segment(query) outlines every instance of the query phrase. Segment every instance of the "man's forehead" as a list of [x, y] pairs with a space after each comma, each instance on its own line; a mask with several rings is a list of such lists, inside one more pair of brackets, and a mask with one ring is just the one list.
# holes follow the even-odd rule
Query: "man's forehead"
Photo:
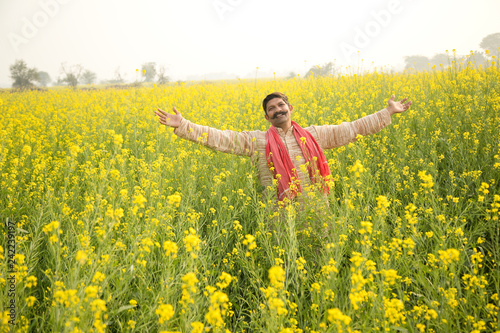
[[278, 97], [271, 99], [267, 104], [267, 108], [271, 107], [270, 106], [279, 104], [280, 102], [284, 102], [282, 98]]

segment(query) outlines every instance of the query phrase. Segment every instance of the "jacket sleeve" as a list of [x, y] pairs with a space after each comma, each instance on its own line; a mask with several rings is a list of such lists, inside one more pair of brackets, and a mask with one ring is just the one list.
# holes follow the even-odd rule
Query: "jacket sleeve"
[[218, 151], [237, 155], [248, 156], [252, 156], [255, 150], [255, 141], [249, 131], [239, 132], [228, 130], [220, 130], [206, 126], [197, 125], [183, 118], [179, 127], [174, 130], [174, 134], [184, 139], [201, 144]]
[[334, 125], [314, 126], [318, 136], [320, 146], [324, 149], [329, 149], [342, 146], [352, 142], [355, 142], [358, 135], [366, 136], [377, 133], [390, 124], [391, 124], [391, 117], [389, 112], [386, 108], [382, 110], [359, 119], [352, 122], [344, 122], [338, 125]]

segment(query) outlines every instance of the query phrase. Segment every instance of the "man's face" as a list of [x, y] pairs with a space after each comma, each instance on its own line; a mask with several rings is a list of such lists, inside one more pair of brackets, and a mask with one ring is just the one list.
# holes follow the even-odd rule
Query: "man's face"
[[275, 98], [270, 100], [267, 104], [266, 109], [267, 113], [265, 117], [270, 123], [276, 127], [280, 127], [284, 124], [291, 122], [291, 116], [293, 109], [292, 105], [288, 106], [281, 98]]

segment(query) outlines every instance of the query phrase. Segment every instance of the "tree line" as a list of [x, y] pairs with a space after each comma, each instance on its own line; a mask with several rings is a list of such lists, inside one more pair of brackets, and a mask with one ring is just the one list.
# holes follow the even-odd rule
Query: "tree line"
[[[440, 53], [430, 57], [422, 55], [413, 55], [404, 57], [405, 69], [424, 70], [431, 68], [434, 66], [439, 67], [441, 66], [446, 67], [453, 61], [459, 62], [464, 61], [476, 66], [486, 65], [492, 56], [498, 52], [500, 47], [500, 33], [493, 33], [483, 38], [479, 45], [479, 47], [485, 51], [473, 51], [468, 56], [458, 55], [454, 53], [451, 55], [448, 53]], [[316, 65], [311, 67], [305, 75], [306, 78], [313, 76], [334, 76], [340, 71], [333, 62], [329, 62], [322, 65]], [[297, 76], [294, 72], [290, 72], [288, 78], [293, 78]]]
[[[59, 75], [54, 82], [46, 71], [40, 71], [34, 67], [30, 68], [24, 60], [18, 58], [9, 68], [13, 88], [28, 89], [38, 86], [45, 87], [52, 83], [55, 85], [65, 85], [74, 88], [81, 84], [90, 85], [97, 82], [97, 77], [96, 73], [86, 69], [81, 64], [71, 65], [62, 62], [60, 69]], [[154, 82], [158, 84], [165, 84], [169, 82], [170, 78], [167, 74], [164, 66], [159, 66], [154, 62], [148, 62], [141, 65], [141, 70], [137, 69], [137, 71], [135, 83], [150, 82]], [[119, 68], [116, 68], [113, 79], [101, 80], [100, 84], [118, 84], [125, 83], [125, 78]]]
[[[424, 70], [434, 66], [438, 67], [442, 66], [447, 67], [451, 61], [464, 61], [468, 62], [472, 65], [478, 66], [487, 64], [491, 57], [500, 50], [500, 33], [493, 33], [483, 38], [479, 45], [485, 52], [477, 51], [471, 51], [471, 55], [465, 56], [456, 55], [454, 51], [452, 59], [448, 53], [440, 53], [430, 57], [422, 55], [414, 55], [404, 57], [405, 65], [405, 69]], [[16, 62], [10, 66], [10, 76], [13, 82], [12, 88], [31, 88], [35, 87], [36, 83], [44, 87], [52, 82], [49, 74], [44, 71], [39, 71], [35, 68], [29, 68], [24, 60], [16, 60]], [[65, 63], [61, 64], [60, 75], [55, 82], [55, 85], [66, 85], [74, 88], [80, 84], [85, 84], [89, 85], [97, 82], [97, 75], [93, 72], [80, 65], [68, 65]], [[166, 74], [166, 70], [164, 66], [159, 66], [154, 62], [146, 62], [141, 67], [141, 71], [137, 70], [137, 76], [142, 77], [140, 82], [136, 77], [136, 83], [145, 82], [155, 82], [159, 84], [165, 84], [170, 81], [170, 77]], [[313, 76], [332, 76], [337, 74], [339, 70], [333, 62], [329, 62], [322, 65], [316, 65], [311, 67], [305, 75], [306, 78]], [[126, 82], [118, 67], [115, 72], [114, 78], [100, 82], [104, 84], [120, 84]], [[291, 71], [288, 78], [293, 78], [298, 75]]]

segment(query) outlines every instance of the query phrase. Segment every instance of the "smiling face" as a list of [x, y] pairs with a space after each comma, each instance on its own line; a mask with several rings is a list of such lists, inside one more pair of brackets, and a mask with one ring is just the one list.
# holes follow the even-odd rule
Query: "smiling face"
[[291, 115], [293, 110], [293, 106], [289, 105], [281, 98], [277, 97], [272, 99], [267, 103], [266, 108], [266, 113], [265, 117], [273, 126], [281, 128], [285, 131], [291, 126]]

